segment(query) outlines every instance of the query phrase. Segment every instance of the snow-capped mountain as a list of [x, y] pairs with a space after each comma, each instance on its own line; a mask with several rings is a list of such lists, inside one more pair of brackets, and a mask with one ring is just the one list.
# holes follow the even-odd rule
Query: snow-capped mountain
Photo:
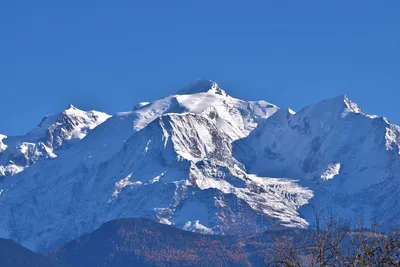
[[33, 164], [38, 160], [42, 158], [55, 158], [59, 150], [67, 148], [72, 145], [77, 141], [85, 137], [87, 133], [110, 117], [108, 114], [96, 111], [82, 111], [71, 105], [65, 110], [58, 114], [44, 117], [38, 126], [33, 129], [27, 134], [23, 136], [10, 136], [0, 135], [0, 178], [18, 173], [22, 171]]
[[[398, 222], [400, 213], [396, 212], [399, 199], [395, 196], [399, 194], [400, 170], [400, 158], [399, 154], [400, 136], [400, 128], [389, 122], [386, 118], [364, 114], [358, 105], [351, 101], [345, 96], [341, 96], [320, 102], [304, 108], [296, 113], [280, 110], [262, 123], [246, 138], [236, 142], [234, 155], [247, 167], [247, 171], [259, 175], [267, 175], [275, 177], [289, 177], [299, 180], [298, 184], [305, 186], [313, 190], [315, 196], [309, 203], [318, 208], [332, 209], [337, 215], [347, 219], [351, 219], [358, 215], [363, 215], [367, 219], [376, 219], [382, 223]], [[304, 211], [303, 215], [307, 218], [308, 211]]]
[[[118, 218], [145, 217], [186, 230], [214, 234], [246, 234], [261, 231], [276, 222], [292, 227], [307, 227], [311, 219], [309, 208], [311, 203], [318, 206], [330, 204], [343, 215], [353, 215], [361, 206], [371, 214], [379, 208], [380, 215], [394, 219], [399, 217], [397, 213], [385, 214], [388, 210], [398, 204], [396, 187], [398, 168], [399, 128], [382, 118], [365, 115], [358, 106], [344, 97], [323, 101], [305, 108], [297, 113], [283, 109], [264, 101], [245, 101], [233, 98], [213, 81], [200, 80], [169, 96], [153, 102], [140, 103], [130, 111], [116, 114], [89, 132], [87, 136], [59, 154], [56, 159], [39, 161], [31, 167], [0, 184], [0, 236], [13, 239], [34, 250], [47, 250], [95, 229], [107, 221]], [[383, 190], [371, 197], [373, 189], [378, 187]], [[383, 194], [389, 201], [381, 200]]]

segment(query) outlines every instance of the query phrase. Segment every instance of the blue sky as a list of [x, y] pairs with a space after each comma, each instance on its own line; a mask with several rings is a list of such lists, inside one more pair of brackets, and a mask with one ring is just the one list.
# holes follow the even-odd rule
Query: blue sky
[[82, 109], [96, 109], [112, 113], [131, 109], [137, 102], [153, 100], [169, 94], [198, 78], [214, 79], [233, 96], [251, 100], [263, 99], [283, 107], [289, 107], [295, 110], [316, 101], [346, 93], [367, 112], [385, 116], [400, 125], [400, 112], [397, 104], [400, 94], [400, 1], [236, 1], [55, 1], [0, 1], [0, 133], [11, 135], [24, 134], [37, 124], [45, 114], [61, 111], [70, 103]]

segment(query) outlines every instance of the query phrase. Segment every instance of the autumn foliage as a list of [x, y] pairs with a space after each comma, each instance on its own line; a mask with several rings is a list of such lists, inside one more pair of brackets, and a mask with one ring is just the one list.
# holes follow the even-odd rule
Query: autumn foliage
[[379, 230], [375, 223], [371, 223], [366, 227], [361, 217], [353, 226], [335, 220], [334, 216], [322, 217], [316, 213], [316, 225], [307, 229], [284, 229], [278, 226], [266, 232], [249, 236], [221, 236], [205, 235], [183, 231], [173, 227], [156, 223], [147, 219], [121, 219], [108, 222], [92, 233], [79, 238], [46, 255], [47, 257], [76, 267], [91, 266], [239, 266], [285, 266], [289, 267], [316, 266], [400, 266], [400, 236], [394, 227], [384, 232]]

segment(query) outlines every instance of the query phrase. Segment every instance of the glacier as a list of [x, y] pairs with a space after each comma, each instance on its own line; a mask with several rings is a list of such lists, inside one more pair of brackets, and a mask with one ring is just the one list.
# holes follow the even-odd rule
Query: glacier
[[[305, 228], [313, 223], [312, 208], [330, 208], [346, 219], [362, 211], [371, 216], [377, 216], [383, 222], [399, 219], [399, 213], [389, 211], [396, 210], [398, 189], [400, 128], [381, 117], [364, 114], [359, 106], [345, 96], [341, 96], [316, 103], [296, 112], [278, 107], [265, 101], [245, 101], [232, 97], [214, 81], [199, 80], [169, 96], [152, 102], [142, 102], [129, 111], [103, 116], [104, 120], [92, 127], [78, 127], [63, 140], [76, 140], [61, 150], [53, 149], [58, 156], [45, 160], [39, 160], [11, 176], [6, 176], [0, 184], [0, 236], [12, 239], [36, 251], [46, 251], [93, 230], [110, 220], [118, 218], [143, 217], [191, 231], [213, 234], [251, 234], [273, 227], [277, 223], [287, 227]], [[0, 137], [0, 159], [10, 146], [6, 137]]]

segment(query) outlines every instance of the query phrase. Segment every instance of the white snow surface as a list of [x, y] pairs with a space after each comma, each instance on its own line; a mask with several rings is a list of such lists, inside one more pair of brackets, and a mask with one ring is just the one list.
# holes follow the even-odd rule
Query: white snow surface
[[340, 169], [340, 163], [336, 163], [334, 164], [329, 164], [327, 169], [321, 176], [322, 179], [327, 180], [334, 178], [337, 175], [339, 175]]
[[[262, 123], [246, 138], [235, 143], [234, 156], [246, 166], [248, 172], [261, 176], [290, 177], [298, 180], [298, 185], [305, 186], [313, 191], [314, 197], [310, 200], [310, 204], [320, 209], [331, 210], [340, 217], [347, 220], [362, 214], [368, 220], [373, 217], [383, 224], [398, 223], [400, 218], [397, 207], [400, 203], [396, 195], [400, 192], [398, 188], [400, 168], [399, 152], [400, 136], [399, 127], [390, 123], [387, 119], [377, 116], [365, 115], [359, 107], [345, 96], [340, 96], [335, 98], [319, 102], [304, 108], [295, 114], [280, 110]], [[312, 221], [312, 215], [311, 208], [307, 205], [300, 212], [308, 222]]]
[[210, 119], [230, 136], [234, 140], [247, 136], [256, 126], [259, 119], [264, 119], [270, 116], [278, 110], [277, 106], [264, 101], [244, 101], [231, 97], [214, 82], [205, 80], [201, 80], [177, 92], [177, 94], [140, 106], [131, 112], [117, 114], [122, 117], [127, 116], [134, 117], [133, 124], [136, 131], [141, 130], [158, 117], [164, 114], [171, 113], [191, 113], [201, 115]]
[[108, 114], [96, 111], [82, 111], [71, 105], [65, 110], [58, 114], [44, 117], [39, 125], [33, 129], [27, 134], [23, 136], [10, 136], [0, 135], [0, 177], [10, 176], [20, 172], [42, 158], [53, 158], [57, 157], [57, 153], [69, 146], [73, 145], [76, 141], [84, 138], [87, 133], [110, 117]]
[[5, 135], [0, 134], [0, 152], [4, 151], [7, 147], [8, 146], [4, 144], [2, 140], [8, 137]]
[[[276, 222], [288, 227], [305, 227], [313, 223], [311, 204], [317, 207], [330, 207], [344, 217], [354, 215], [361, 209], [382, 219], [392, 220], [399, 217], [398, 213], [388, 211], [396, 209], [400, 201], [396, 197], [400, 190], [398, 185], [400, 130], [386, 119], [364, 114], [359, 107], [345, 96], [319, 102], [296, 112], [289, 109], [281, 109], [265, 101], [246, 101], [233, 98], [213, 81], [199, 80], [170, 96], [148, 103], [141, 103], [130, 111], [118, 113], [88, 132], [85, 138], [79, 140], [80, 134], [70, 130], [68, 136], [76, 137], [75, 145], [61, 149], [52, 160], [41, 160], [0, 184], [0, 235], [27, 245], [35, 251], [47, 251], [83, 234], [91, 232], [106, 222], [116, 218], [145, 217], [186, 230], [212, 234], [249, 234], [265, 230]], [[27, 153], [39, 143], [27, 140], [18, 150]], [[52, 147], [43, 142], [43, 151], [53, 152]]]

